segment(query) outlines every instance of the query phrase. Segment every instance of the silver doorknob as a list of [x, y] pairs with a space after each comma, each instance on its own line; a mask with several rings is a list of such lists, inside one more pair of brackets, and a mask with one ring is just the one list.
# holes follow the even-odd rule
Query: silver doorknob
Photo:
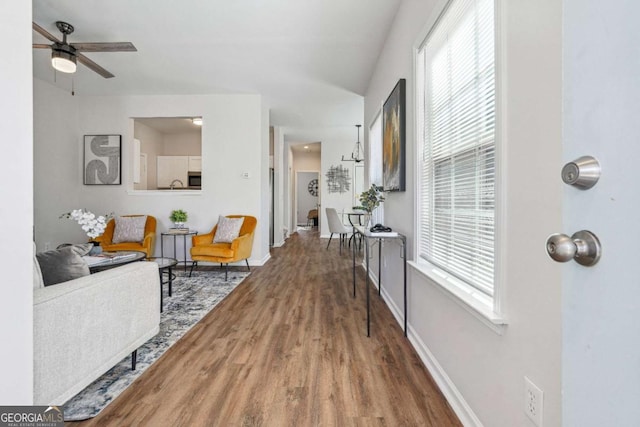
[[561, 262], [567, 262], [573, 259], [580, 264], [584, 266], [593, 266], [599, 261], [601, 254], [601, 246], [599, 240], [596, 235], [586, 230], [582, 230], [575, 233], [570, 237], [564, 234], [553, 234], [547, 240], [546, 246], [549, 256], [556, 261]]

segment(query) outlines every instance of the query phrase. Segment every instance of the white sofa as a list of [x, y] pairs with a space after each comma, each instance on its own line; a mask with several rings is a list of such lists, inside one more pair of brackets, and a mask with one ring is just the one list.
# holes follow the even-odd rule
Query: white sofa
[[61, 405], [158, 333], [160, 318], [160, 284], [157, 264], [152, 262], [137, 262], [47, 287], [43, 286], [38, 264], [34, 261], [34, 405]]

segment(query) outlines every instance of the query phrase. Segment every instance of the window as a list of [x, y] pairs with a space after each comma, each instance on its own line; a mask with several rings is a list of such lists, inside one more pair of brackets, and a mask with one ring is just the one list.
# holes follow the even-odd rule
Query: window
[[[374, 119], [369, 129], [369, 182], [378, 186], [383, 187], [382, 146], [382, 115], [380, 111]], [[372, 224], [384, 223], [384, 203], [374, 210], [372, 217]]]
[[134, 173], [133, 182], [133, 189], [137, 191], [164, 191], [168, 193], [175, 193], [179, 190], [189, 190], [196, 191], [202, 189], [202, 117], [155, 117], [153, 118], [132, 118], [135, 139], [137, 147], [133, 156], [134, 168], [138, 173]]
[[418, 50], [416, 63], [417, 137], [419, 160], [418, 250], [420, 258], [437, 267], [469, 288], [470, 293], [480, 292], [483, 299], [491, 301], [494, 291], [495, 172], [495, 45], [494, 0], [452, 0]]

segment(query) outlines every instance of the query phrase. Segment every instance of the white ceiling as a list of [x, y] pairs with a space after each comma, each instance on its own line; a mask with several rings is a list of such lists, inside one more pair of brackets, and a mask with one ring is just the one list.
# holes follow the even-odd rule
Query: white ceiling
[[[33, 20], [52, 34], [62, 37], [55, 26], [57, 20], [67, 21], [75, 27], [75, 32], [69, 36], [68, 42], [113, 41], [131, 41], [139, 52], [101, 53], [85, 53], [88, 57], [114, 74], [115, 78], [105, 79], [81, 65], [73, 76], [52, 72], [49, 49], [33, 49], [34, 76], [69, 91], [72, 84], [77, 95], [260, 93], [271, 110], [271, 125], [291, 128], [293, 132], [311, 128], [351, 126], [362, 121], [364, 96], [379, 54], [401, 0], [108, 0], [33, 0]], [[33, 43], [50, 43], [34, 31]]]
[[291, 144], [291, 149], [295, 154], [304, 153], [304, 154], [311, 153], [315, 154], [320, 155], [321, 151], [321, 143], [318, 142], [314, 143], [305, 143]]

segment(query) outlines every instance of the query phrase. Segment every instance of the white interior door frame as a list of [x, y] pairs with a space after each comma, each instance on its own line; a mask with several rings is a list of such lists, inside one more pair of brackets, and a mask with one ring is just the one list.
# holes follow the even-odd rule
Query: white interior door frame
[[[320, 185], [319, 183], [320, 171], [316, 170], [297, 170], [295, 173], [295, 179], [294, 202], [294, 220], [296, 227], [300, 222], [300, 217], [304, 212], [300, 212], [300, 204], [299, 191], [307, 191], [308, 182], [301, 182], [301, 174], [315, 174], [315, 177], [318, 181], [318, 197], [315, 206], [317, 208], [319, 204], [320, 195]], [[306, 219], [306, 213], [304, 213], [304, 216]], [[306, 223], [306, 220], [303, 222]]]

